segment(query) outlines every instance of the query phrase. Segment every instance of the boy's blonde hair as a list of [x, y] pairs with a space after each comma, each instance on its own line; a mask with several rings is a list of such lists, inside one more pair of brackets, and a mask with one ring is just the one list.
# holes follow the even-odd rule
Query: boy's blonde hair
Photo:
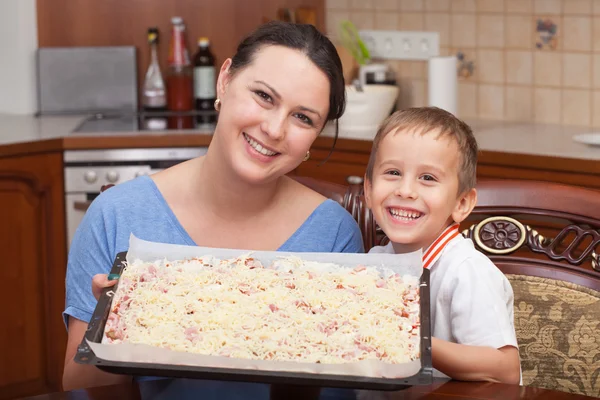
[[460, 161], [458, 177], [459, 183], [459, 195], [475, 187], [476, 183], [476, 172], [478, 148], [476, 140], [471, 129], [467, 124], [450, 113], [437, 107], [417, 107], [409, 108], [395, 112], [382, 123], [374, 139], [366, 173], [367, 180], [372, 181], [374, 168], [379, 147], [382, 140], [392, 131], [399, 132], [407, 130], [423, 135], [432, 131], [439, 131], [438, 137], [449, 136], [458, 142]]

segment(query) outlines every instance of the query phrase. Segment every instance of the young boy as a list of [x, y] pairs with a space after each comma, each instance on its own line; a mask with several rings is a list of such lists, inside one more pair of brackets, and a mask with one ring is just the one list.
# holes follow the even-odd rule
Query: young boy
[[489, 381], [518, 384], [520, 380], [520, 363], [513, 319], [513, 292], [508, 280], [487, 257], [475, 249], [472, 242], [459, 233], [458, 226], [470, 213], [475, 206], [477, 197], [475, 188], [477, 155], [477, 143], [469, 126], [444, 110], [432, 107], [406, 109], [395, 113], [383, 122], [374, 140], [364, 186], [367, 205], [372, 210], [375, 220], [391, 241], [388, 245], [375, 247], [369, 252], [378, 253], [403, 253], [423, 249], [423, 267], [431, 269], [430, 284], [432, 332], [432, 359], [434, 368], [454, 379], [474, 381]]

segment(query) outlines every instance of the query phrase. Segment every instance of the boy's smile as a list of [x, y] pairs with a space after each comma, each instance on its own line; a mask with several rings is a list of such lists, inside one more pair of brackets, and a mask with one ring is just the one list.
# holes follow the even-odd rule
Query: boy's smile
[[461, 159], [458, 144], [452, 136], [439, 135], [437, 130], [423, 134], [406, 130], [390, 132], [381, 142], [377, 152], [372, 181], [365, 180], [365, 192], [367, 204], [372, 211], [378, 224], [393, 243], [397, 253], [426, 249], [450, 223], [458, 219], [462, 220], [462, 212], [465, 195], [458, 195], [459, 186], [458, 173]]

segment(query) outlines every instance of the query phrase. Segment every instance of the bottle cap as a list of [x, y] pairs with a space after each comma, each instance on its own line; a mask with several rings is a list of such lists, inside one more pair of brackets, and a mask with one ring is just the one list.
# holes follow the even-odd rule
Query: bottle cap
[[184, 23], [182, 17], [176, 16], [171, 18], [171, 23], [175, 25]]
[[158, 28], [154, 27], [150, 27], [152, 28], [148, 28], [147, 34], [149, 43], [158, 43], [159, 35], [159, 33]]
[[206, 37], [199, 37], [197, 42], [199, 46], [205, 47], [209, 46], [210, 42], [208, 38]]

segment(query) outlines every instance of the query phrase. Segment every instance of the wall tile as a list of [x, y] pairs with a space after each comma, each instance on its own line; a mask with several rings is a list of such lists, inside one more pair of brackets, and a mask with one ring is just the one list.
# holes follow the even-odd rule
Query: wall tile
[[375, 3], [380, 0], [349, 0], [350, 2], [349, 6], [351, 9], [358, 10], [371, 10], [375, 8]]
[[[539, 44], [543, 47], [536, 46], [539, 50], [546, 51], [553, 51], [562, 49], [563, 41], [563, 31], [562, 18], [561, 16], [545, 15], [535, 15], [532, 22], [531, 29], [533, 37], [532, 40], [535, 46]], [[537, 32], [538, 21], [548, 22], [556, 25], [556, 32], [552, 37], [548, 36], [546, 32], [543, 33]], [[548, 42], [544, 42], [542, 39], [542, 35], [546, 35]]]
[[452, 46], [457, 47], [476, 47], [476, 18], [474, 14], [453, 14], [451, 17], [451, 38]]
[[375, 13], [375, 28], [379, 30], [398, 30], [398, 14], [394, 12], [383, 12], [379, 11]]
[[505, 8], [507, 13], [531, 14], [533, 13], [533, 0], [506, 0], [506, 6]]
[[446, 13], [426, 13], [425, 16], [425, 29], [428, 31], [434, 31], [439, 33], [440, 46], [450, 46], [450, 14]]
[[556, 124], [560, 123], [561, 117], [561, 93], [560, 89], [544, 88], [534, 88], [534, 118], [535, 122]]
[[594, 52], [600, 52], [600, 17], [593, 17], [592, 22], [592, 44], [593, 42], [592, 48]]
[[400, 109], [411, 107], [419, 107], [427, 105], [427, 94], [425, 81], [416, 79], [401, 79], [399, 83], [400, 92], [397, 104]]
[[592, 116], [592, 126], [596, 127], [600, 127], [600, 91], [594, 91], [592, 95], [592, 111], [593, 109]]
[[399, 0], [400, 10], [403, 11], [423, 11], [424, 9], [424, 0]]
[[600, 89], [600, 54], [595, 54], [593, 55], [592, 56], [592, 87]]
[[476, 0], [477, 13], [503, 13], [505, 4], [504, 5], [504, 0]]
[[368, 11], [350, 11], [350, 19], [355, 25], [357, 30], [368, 29], [375, 29], [375, 18], [374, 12]]
[[505, 91], [505, 116], [507, 120], [514, 121], [531, 121], [533, 118], [533, 107], [532, 103], [533, 99], [533, 87], [513, 86], [506, 86]]
[[590, 54], [572, 53], [563, 53], [563, 78], [562, 85], [567, 88], [590, 88], [592, 85], [592, 72], [591, 74], [592, 60]]
[[585, 17], [565, 16], [562, 21], [563, 26], [562, 31], [562, 36], [563, 44], [562, 49], [568, 51], [582, 51], [589, 52], [592, 48], [591, 42], [592, 38], [592, 22], [591, 17]]
[[451, 5], [451, 11], [454, 12], [460, 13], [465, 12], [475, 12], [476, 10], [476, 0], [452, 0]]
[[425, 25], [424, 22], [425, 17], [423, 13], [405, 13], [401, 12], [398, 16], [398, 29], [403, 30], [423, 30]]
[[510, 49], [530, 49], [534, 48], [534, 41], [532, 35], [532, 22], [531, 17], [523, 15], [507, 15], [505, 18], [505, 46]]
[[595, 15], [600, 15], [600, 0], [593, 0], [592, 5], [592, 14]]
[[591, 125], [591, 91], [587, 90], [580, 90], [564, 89], [562, 95], [562, 124], [566, 125], [587, 126]]
[[589, 15], [592, 11], [592, 0], [563, 0], [562, 8], [563, 14], [570, 15]]
[[326, 10], [326, 17], [327, 35], [333, 42], [337, 41], [338, 32], [337, 31], [338, 27], [343, 20], [349, 20], [350, 17], [350, 13], [346, 11], [336, 10]]
[[562, 57], [560, 53], [550, 52], [542, 52], [536, 51], [534, 54], [534, 84], [540, 86], [552, 86], [559, 87], [561, 83], [562, 65]]
[[336, 9], [347, 10], [349, 7], [349, 0], [327, 0], [325, 1], [326, 7], [326, 9]]
[[472, 82], [460, 81], [458, 88], [458, 107], [457, 114], [459, 117], [464, 119], [469, 118], [477, 118], [477, 84]]
[[504, 52], [501, 50], [479, 50], [477, 58], [479, 70], [478, 81], [484, 83], [504, 83]]
[[450, 11], [450, 0], [425, 0], [425, 11], [445, 12]]
[[529, 51], [506, 51], [505, 58], [506, 82], [510, 84], [530, 85], [533, 81], [533, 53]]
[[480, 84], [478, 87], [478, 114], [479, 118], [484, 119], [501, 120], [504, 116], [504, 87], [499, 85], [492, 85]]
[[395, 11], [399, 9], [399, 1], [397, 0], [375, 0], [375, 2], [374, 6], [376, 10], [384, 10]]
[[479, 15], [477, 25], [477, 45], [480, 47], [488, 47], [496, 48], [504, 46], [504, 15]]
[[534, 13], [539, 14], [552, 14], [556, 15], [561, 14], [562, 8], [561, 0], [534, 0]]

